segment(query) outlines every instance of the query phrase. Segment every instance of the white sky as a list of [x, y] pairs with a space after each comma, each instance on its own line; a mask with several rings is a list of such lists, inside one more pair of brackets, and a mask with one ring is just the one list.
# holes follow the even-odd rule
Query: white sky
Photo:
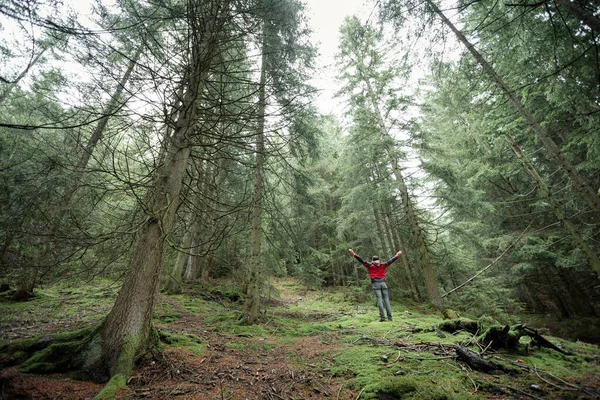
[[339, 29], [346, 16], [356, 15], [360, 18], [366, 20], [373, 11], [376, 1], [362, 0], [304, 0], [308, 10], [308, 15], [313, 31], [313, 42], [318, 46], [319, 54], [317, 64], [318, 72], [310, 83], [321, 91], [316, 97], [316, 105], [321, 113], [331, 113], [339, 116], [342, 107], [333, 97], [338, 88], [335, 79], [336, 74], [334, 57], [338, 47], [339, 39]]

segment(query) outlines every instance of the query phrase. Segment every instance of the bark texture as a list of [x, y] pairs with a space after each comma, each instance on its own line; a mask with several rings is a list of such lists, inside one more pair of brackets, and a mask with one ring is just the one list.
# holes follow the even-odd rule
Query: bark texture
[[245, 304], [244, 305], [244, 318], [247, 323], [256, 323], [259, 317], [260, 295], [260, 280], [262, 229], [262, 207], [263, 185], [264, 141], [266, 98], [266, 26], [263, 29], [263, 39], [261, 69], [259, 88], [258, 111], [258, 118], [255, 155], [256, 154], [254, 174], [254, 189], [252, 203], [251, 225], [252, 223], [250, 264], [248, 269], [249, 275]]
[[[172, 134], [166, 142], [163, 162], [157, 168], [153, 184], [146, 197], [144, 204], [146, 219], [138, 230], [135, 250], [126, 279], [112, 309], [105, 319], [98, 335], [93, 339], [86, 358], [86, 369], [98, 378], [120, 375], [129, 376], [136, 357], [146, 352], [153, 343], [152, 316], [163, 263], [165, 240], [172, 232], [190, 151], [190, 142], [195, 126], [199, 99], [208, 76], [209, 68], [218, 48], [219, 36], [226, 18], [229, 3], [225, 0], [216, 0], [209, 3], [200, 4], [190, 0], [188, 4], [188, 24], [198, 42], [193, 40], [190, 44], [190, 60], [185, 90]], [[207, 17], [202, 21], [195, 19], [202, 11]]]

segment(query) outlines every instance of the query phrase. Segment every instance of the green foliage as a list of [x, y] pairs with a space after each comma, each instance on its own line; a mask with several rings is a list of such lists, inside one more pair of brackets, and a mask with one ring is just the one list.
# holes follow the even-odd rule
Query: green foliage
[[[476, 316], [478, 312], [468, 304], [484, 305], [481, 312], [504, 319], [526, 307], [537, 312], [552, 312], [559, 307], [559, 314], [567, 317], [594, 314], [588, 303], [596, 303], [596, 295], [572, 270], [589, 269], [589, 262], [577, 248], [548, 203], [536, 190], [536, 184], [526, 171], [505, 138], [509, 135], [516, 140], [525, 156], [541, 177], [577, 229], [591, 246], [596, 246], [588, 222], [596, 218], [582, 209], [591, 210], [549, 153], [522, 120], [514, 117], [515, 110], [499, 91], [492, 89], [490, 81], [469, 53], [464, 53], [456, 62], [436, 63], [428, 80], [432, 89], [425, 95], [419, 126], [422, 143], [420, 151], [439, 206], [444, 212], [445, 223], [452, 235], [440, 235], [449, 259], [468, 260], [466, 265], [444, 262], [442, 275], [450, 275], [453, 287], [473, 275], [505, 250], [530, 223], [529, 231], [513, 251], [494, 267], [498, 272], [487, 272], [485, 284], [463, 288], [463, 298], [450, 298], [451, 304]], [[578, 170], [591, 187], [598, 187], [597, 164], [593, 155], [597, 151], [593, 131], [584, 127], [599, 116], [586, 114], [598, 95], [586, 90], [597, 85], [597, 75], [589, 74], [596, 63], [587, 52], [591, 44], [588, 32], [575, 37], [572, 30], [578, 23], [571, 16], [555, 19], [561, 12], [560, 8], [550, 7], [522, 14], [522, 7], [476, 3], [466, 6], [459, 16], [467, 31], [478, 38], [476, 48], [508, 87], [525, 105]], [[401, 2], [387, 2], [387, 15], [400, 25], [418, 9], [400, 11], [405, 4]], [[584, 82], [589, 82], [585, 90], [576, 89]], [[565, 300], [577, 307], [561, 306]], [[550, 296], [538, 296], [542, 291]]]

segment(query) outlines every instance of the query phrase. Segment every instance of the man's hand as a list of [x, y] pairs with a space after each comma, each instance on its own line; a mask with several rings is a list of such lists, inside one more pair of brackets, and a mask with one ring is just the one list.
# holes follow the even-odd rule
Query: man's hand
[[354, 249], [349, 249], [350, 254], [353, 256], [355, 256], [356, 253], [352, 250]]
[[402, 251], [398, 251], [395, 256], [397, 258], [399, 258], [400, 254], [401, 256]]

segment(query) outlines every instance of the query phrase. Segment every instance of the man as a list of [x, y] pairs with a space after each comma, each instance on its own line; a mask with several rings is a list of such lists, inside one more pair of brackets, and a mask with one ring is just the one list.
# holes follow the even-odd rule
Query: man
[[396, 260], [397, 260], [402, 252], [398, 251], [394, 257], [384, 263], [381, 263], [378, 256], [373, 256], [371, 262], [365, 261], [351, 249], [349, 249], [350, 254], [369, 270], [368, 272], [371, 279], [373, 291], [375, 295], [380, 316], [379, 322], [383, 322], [386, 321], [384, 313], [383, 302], [385, 302], [385, 309], [387, 313], [387, 319], [392, 322], [392, 315], [387, 286], [385, 282], [385, 269]]

